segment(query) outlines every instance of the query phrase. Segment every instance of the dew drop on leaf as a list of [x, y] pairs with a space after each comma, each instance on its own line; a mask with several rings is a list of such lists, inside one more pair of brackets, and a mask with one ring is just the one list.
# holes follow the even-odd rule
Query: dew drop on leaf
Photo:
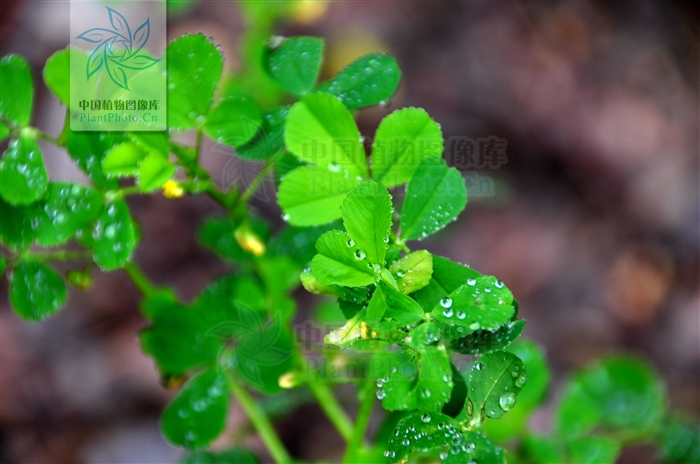
[[499, 404], [501, 408], [505, 411], [509, 411], [514, 406], [516, 402], [516, 398], [515, 394], [511, 393], [506, 393], [502, 395], [501, 395], [499, 399]]
[[447, 297], [440, 299], [440, 303], [443, 308], [450, 308], [452, 305], [452, 299], [448, 297]]

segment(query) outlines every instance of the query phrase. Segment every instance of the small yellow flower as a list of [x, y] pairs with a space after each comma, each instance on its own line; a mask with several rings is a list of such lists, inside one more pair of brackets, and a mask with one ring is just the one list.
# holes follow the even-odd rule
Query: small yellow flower
[[292, 11], [291, 18], [298, 23], [308, 25], [312, 24], [319, 20], [325, 14], [328, 9], [328, 2], [323, 0], [300, 0], [296, 5]]
[[361, 321], [361, 333], [362, 339], [366, 340], [370, 340], [370, 335], [371, 333], [367, 324], [363, 321], [362, 323]]
[[251, 230], [247, 224], [244, 224], [238, 227], [234, 233], [235, 238], [242, 249], [251, 253], [257, 256], [261, 256], [265, 253], [266, 249], [264, 242]]
[[162, 187], [163, 191], [163, 196], [170, 199], [179, 198], [184, 195], [184, 190], [181, 186], [177, 181], [171, 179], [164, 183]]
[[295, 372], [291, 371], [286, 373], [279, 377], [278, 381], [279, 387], [286, 389], [290, 389], [295, 387], [299, 384], [299, 380], [298, 376]]

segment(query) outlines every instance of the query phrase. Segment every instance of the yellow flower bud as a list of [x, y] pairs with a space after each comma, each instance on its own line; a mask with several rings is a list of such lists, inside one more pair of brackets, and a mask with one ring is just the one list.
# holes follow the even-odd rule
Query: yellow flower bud
[[301, 24], [309, 25], [314, 23], [324, 15], [328, 9], [328, 2], [324, 0], [299, 0], [292, 11], [291, 17], [294, 21]]
[[247, 251], [257, 256], [261, 256], [265, 253], [266, 249], [264, 242], [260, 239], [258, 235], [253, 232], [247, 224], [240, 225], [234, 233], [234, 237], [243, 250]]
[[163, 191], [163, 196], [170, 199], [179, 198], [184, 195], [184, 190], [181, 186], [177, 181], [171, 179], [164, 183], [162, 187]]
[[296, 387], [299, 383], [299, 377], [295, 372], [291, 371], [286, 373], [279, 377], [278, 381], [279, 387], [286, 389], [290, 389]]

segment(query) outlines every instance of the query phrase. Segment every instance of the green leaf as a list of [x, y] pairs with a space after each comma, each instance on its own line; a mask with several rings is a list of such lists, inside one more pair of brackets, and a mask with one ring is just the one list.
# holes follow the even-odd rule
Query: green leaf
[[259, 464], [259, 459], [252, 454], [245, 451], [235, 450], [227, 450], [219, 452], [200, 451], [189, 454], [181, 460], [181, 464]]
[[458, 416], [464, 409], [468, 390], [467, 389], [466, 381], [463, 374], [458, 370], [454, 364], [450, 363], [453, 387], [449, 401], [445, 404], [442, 410], [442, 413], [454, 418]]
[[365, 312], [364, 311], [360, 311], [346, 322], [342, 327], [332, 330], [325, 336], [324, 341], [325, 345], [335, 345], [341, 347], [347, 347], [353, 345], [356, 341], [362, 337], [362, 330], [361, 325], [363, 321]]
[[384, 409], [390, 411], [415, 409], [416, 396], [411, 394], [411, 381], [417, 374], [417, 367], [412, 359], [403, 351], [398, 352], [386, 350], [374, 353], [370, 362], [370, 368], [371, 376], [377, 379], [378, 390], [376, 395], [381, 401]]
[[481, 274], [464, 265], [456, 263], [446, 258], [432, 254], [432, 262], [433, 269], [432, 276], [427, 286], [417, 291], [413, 296], [421, 305], [426, 311], [430, 311], [437, 305], [440, 300], [456, 290], [465, 283], [470, 278], [476, 278], [481, 276]]
[[223, 58], [217, 47], [208, 39], [201, 34], [187, 34], [176, 39], [168, 44], [166, 49], [168, 72], [168, 125], [170, 129], [181, 130], [193, 128], [198, 125], [198, 118], [207, 114], [211, 105], [213, 94], [222, 72], [223, 66]]
[[475, 363], [470, 372], [468, 381], [469, 389], [467, 404], [467, 412], [469, 416], [478, 418], [482, 410], [487, 417], [498, 419], [515, 406], [518, 394], [527, 381], [525, 364], [514, 354], [503, 351], [497, 351], [483, 356]]
[[223, 373], [216, 369], [210, 369], [199, 374], [188, 382], [166, 408], [163, 413], [161, 420], [162, 431], [167, 439], [171, 442], [192, 449], [204, 447], [217, 437], [224, 430], [229, 403], [226, 381]]
[[0, 92], [0, 116], [4, 118], [14, 125], [21, 127], [27, 126], [30, 120], [33, 101], [33, 82], [29, 65], [23, 57], [16, 55], [6, 55], [0, 62], [0, 80], [2, 84]]
[[287, 293], [299, 285], [299, 275], [300, 267], [291, 257], [282, 255], [274, 256], [269, 254], [260, 258], [256, 263], [257, 270], [265, 285], [268, 295], [272, 296], [283, 295]]
[[218, 102], [212, 109], [206, 119], [204, 130], [215, 141], [234, 147], [242, 146], [253, 138], [260, 128], [262, 121], [262, 113], [256, 102], [250, 97], [243, 95], [226, 97]]
[[415, 412], [400, 421], [389, 440], [388, 450], [383, 454], [393, 463], [406, 462], [407, 458], [416, 452], [427, 453], [431, 455], [438, 455], [440, 460], [448, 464], [462, 464], [468, 461], [486, 464], [505, 464], [504, 450], [479, 433], [471, 431], [463, 432], [459, 423], [448, 416], [437, 412]]
[[557, 412], [557, 430], [559, 435], [563, 438], [569, 440], [577, 438], [585, 435], [593, 429], [600, 420], [600, 414], [596, 406], [597, 406], [587, 394], [580, 383], [573, 381], [566, 385]]
[[107, 179], [102, 170], [102, 161], [110, 150], [116, 145], [126, 141], [125, 137], [121, 134], [97, 132], [75, 132], [67, 128], [64, 133], [67, 150], [70, 156], [80, 168], [92, 181], [96, 186], [104, 188], [116, 188], [118, 185], [116, 179]]
[[102, 172], [108, 176], [132, 176], [137, 174], [141, 161], [147, 156], [147, 152], [139, 146], [134, 143], [126, 142], [115, 146], [108, 151], [102, 161]]
[[70, 106], [70, 65], [72, 53], [82, 53], [76, 49], [67, 48], [56, 52], [46, 61], [43, 72], [43, 77], [47, 86], [58, 98], [66, 106]]
[[7, 261], [4, 257], [0, 256], [0, 275], [2, 275], [7, 267]]
[[310, 166], [297, 168], [285, 175], [280, 185], [278, 195], [278, 202], [284, 213], [284, 219], [293, 225], [302, 226], [318, 225], [327, 223], [342, 216], [340, 207], [347, 194], [361, 182], [343, 173], [330, 171], [324, 168]]
[[203, 245], [216, 253], [222, 258], [235, 262], [247, 262], [251, 259], [250, 255], [241, 248], [234, 236], [234, 232], [238, 226], [235, 222], [228, 218], [210, 217], [201, 225], [198, 234], [198, 239]]
[[303, 100], [293, 105], [289, 112], [285, 129], [285, 140], [287, 148], [296, 156], [311, 163], [335, 171], [343, 171], [354, 177], [358, 176], [366, 178], [368, 169], [365, 152], [360, 140], [360, 133], [352, 116], [337, 98], [331, 95], [320, 93], [308, 94]]
[[416, 398], [416, 407], [421, 410], [428, 411], [441, 411], [443, 407], [450, 399], [453, 386], [452, 375], [449, 358], [446, 350], [434, 347], [426, 347], [421, 354], [419, 366], [419, 376], [413, 392]]
[[700, 463], [700, 424], [687, 418], [679, 417], [673, 417], [666, 422], [662, 430], [659, 438], [661, 454], [665, 462], [695, 464]]
[[581, 464], [614, 464], [616, 461], [621, 449], [621, 445], [616, 441], [610, 438], [602, 437], [586, 437], [574, 441], [568, 444], [568, 449], [570, 457], [570, 462]]
[[262, 160], [267, 159], [280, 152], [284, 147], [284, 130], [286, 121], [290, 106], [282, 106], [269, 109], [262, 113], [261, 125], [260, 128], [253, 138], [242, 146], [236, 147], [236, 153], [243, 158], [255, 160]]
[[352, 240], [346, 233], [335, 230], [324, 233], [318, 240], [316, 246], [318, 253], [312, 260], [311, 268], [314, 276], [322, 285], [338, 285], [352, 287], [360, 287], [375, 283], [376, 277], [372, 265], [368, 263], [363, 252], [357, 248]]
[[348, 109], [355, 109], [378, 104], [389, 100], [396, 91], [401, 77], [401, 72], [394, 57], [385, 54], [373, 53], [359, 58], [348, 65], [328, 82], [324, 84], [318, 89], [331, 94], [337, 96]]
[[97, 223], [93, 232], [94, 243], [93, 252], [93, 259], [103, 270], [113, 270], [122, 266], [129, 261], [137, 240], [137, 233], [136, 226], [129, 212], [128, 207], [123, 199], [118, 199], [105, 208]]
[[511, 321], [497, 329], [492, 331], [486, 330], [478, 330], [466, 336], [451, 340], [450, 347], [453, 351], [463, 354], [483, 354], [489, 352], [506, 348], [519, 337], [524, 329], [526, 323], [525, 319], [516, 321]]
[[512, 352], [522, 360], [525, 365], [527, 376], [527, 382], [518, 395], [517, 403], [509, 412], [497, 421], [489, 421], [484, 424], [484, 432], [498, 443], [505, 443], [512, 439], [522, 436], [526, 429], [530, 415], [542, 402], [545, 396], [551, 375], [550, 371], [547, 365], [543, 350], [531, 341], [519, 341], [509, 347], [507, 351]]
[[408, 254], [391, 265], [389, 269], [395, 277], [400, 291], [405, 294], [413, 293], [429, 284], [433, 270], [433, 263], [432, 256], [427, 250], [420, 250]]
[[384, 261], [391, 225], [391, 200], [388, 192], [383, 185], [370, 181], [355, 187], [344, 199], [342, 205], [342, 212], [343, 222], [348, 234], [354, 241], [358, 248], [364, 252], [368, 262], [381, 265]]
[[400, 185], [409, 181], [423, 158], [430, 157], [441, 157], [443, 150], [443, 140], [440, 126], [421, 108], [406, 108], [394, 112], [382, 120], [377, 130], [372, 146], [372, 174], [374, 179], [389, 187]]
[[521, 449], [521, 453], [527, 460], [527, 462], [531, 462], [535, 464], [549, 464], [554, 463], [567, 462], [564, 451], [560, 443], [556, 440], [551, 438], [532, 435], [528, 435], [523, 438]]
[[35, 140], [31, 137], [23, 135], [16, 139], [11, 141], [7, 150], [0, 161], [0, 195], [8, 202], [12, 204], [29, 204], [37, 200], [42, 196], [48, 185], [48, 176], [42, 158], [41, 150]]
[[61, 277], [52, 269], [41, 262], [33, 260], [21, 260], [14, 267], [9, 277], [9, 300], [16, 313], [24, 319], [31, 321], [39, 321], [53, 314], [64, 302], [66, 298], [66, 287]]
[[38, 209], [37, 217], [39, 222], [36, 235], [37, 243], [46, 246], [55, 246], [66, 242], [73, 237], [78, 230], [89, 225], [98, 218], [103, 206], [102, 195], [94, 189], [76, 184], [51, 182]]
[[[623, 431], [633, 435], [645, 436], [658, 430], [661, 425], [666, 405], [665, 389], [663, 383], [656, 373], [645, 363], [634, 358], [621, 356], [604, 359], [586, 368], [571, 380], [562, 401], [559, 418], [559, 430], [562, 435], [573, 438], [586, 433], [598, 423], [610, 429]], [[574, 426], [582, 420], [572, 415], [587, 403], [593, 411], [585, 416], [590, 416], [588, 422], [579, 426]]]
[[467, 201], [467, 194], [465, 182], [458, 170], [454, 168], [448, 168], [444, 160], [433, 157], [423, 159], [409, 182], [402, 210], [401, 223], [401, 234], [406, 241], [425, 237], [441, 229], [456, 218], [466, 205]]
[[167, 158], [170, 152], [170, 148], [168, 138], [169, 137], [167, 133], [155, 132], [133, 132], [128, 135], [134, 143], [147, 152], [160, 154], [163, 158]]
[[[509, 321], [515, 313], [512, 293], [503, 283], [492, 276], [483, 276], [467, 279], [466, 283], [439, 301], [432, 312], [436, 320], [453, 329], [450, 333], [450, 338], [460, 338], [478, 330], [494, 331]], [[459, 337], [453, 337], [455, 332]]]
[[314, 227], [285, 227], [278, 236], [273, 238], [270, 243], [268, 248], [271, 253], [288, 256], [296, 261], [301, 267], [306, 266], [316, 253], [315, 244], [319, 237], [324, 233], [330, 230], [339, 229], [340, 225], [336, 222]]
[[267, 73], [272, 77], [274, 81], [287, 91], [301, 97], [312, 89], [319, 75], [323, 54], [324, 43], [322, 39], [311, 37], [294, 37], [283, 40], [277, 47], [272, 49], [268, 48], [264, 56], [263, 64]]
[[14, 206], [7, 203], [0, 197], [0, 237], [4, 243], [12, 250], [22, 250], [28, 248], [36, 235], [36, 231], [40, 223], [37, 217], [35, 205], [28, 206]]
[[365, 322], [372, 327], [380, 322], [388, 308], [385, 297], [381, 288], [379, 285], [374, 292], [367, 307]]
[[175, 174], [176, 167], [159, 153], [151, 153], [142, 160], [138, 169], [137, 184], [142, 192], [150, 192], [159, 188]]
[[384, 315], [384, 318], [393, 320], [405, 325], [416, 323], [423, 319], [424, 312], [420, 305], [413, 299], [381, 283], [381, 287], [387, 303], [388, 308]]

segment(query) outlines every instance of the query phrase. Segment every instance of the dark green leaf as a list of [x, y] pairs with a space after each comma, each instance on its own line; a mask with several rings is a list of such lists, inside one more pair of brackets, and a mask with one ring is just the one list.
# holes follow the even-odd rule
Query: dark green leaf
[[117, 179], [107, 179], [102, 170], [102, 161], [110, 150], [116, 145], [127, 140], [120, 134], [97, 132], [75, 132], [67, 128], [64, 134], [66, 147], [70, 156], [80, 168], [92, 181], [96, 186], [106, 188], [116, 188], [117, 184]]
[[451, 341], [450, 347], [453, 351], [464, 354], [483, 354], [489, 352], [506, 348], [508, 346], [520, 336], [525, 326], [525, 320], [519, 320], [510, 322], [493, 331], [483, 330], [478, 330], [465, 337], [458, 338]]
[[315, 244], [319, 237], [327, 231], [340, 228], [339, 223], [331, 223], [315, 227], [287, 227], [276, 237], [272, 239], [268, 249], [271, 253], [288, 256], [295, 260], [301, 266], [306, 266], [316, 253]]
[[256, 102], [250, 97], [241, 95], [224, 98], [215, 105], [207, 116], [204, 126], [205, 132], [216, 141], [234, 147], [244, 146], [258, 131], [262, 122], [262, 113]]
[[259, 464], [259, 459], [252, 454], [245, 451], [235, 450], [227, 450], [218, 452], [201, 451], [192, 453], [186, 456], [182, 459], [181, 464]]
[[452, 379], [453, 387], [449, 401], [445, 404], [442, 410], [442, 413], [451, 417], [456, 417], [464, 410], [467, 393], [467, 385], [463, 374], [451, 363], [450, 365], [452, 373]]
[[98, 218], [102, 209], [103, 203], [101, 194], [93, 189], [76, 184], [51, 182], [39, 207], [37, 216], [39, 223], [36, 239], [39, 244], [46, 246], [54, 246], [64, 243], [73, 237], [78, 230], [89, 225]]
[[498, 419], [515, 406], [518, 394], [527, 381], [526, 369], [524, 363], [514, 354], [503, 351], [497, 351], [483, 356], [475, 363], [470, 372], [468, 381], [469, 389], [467, 404], [467, 415], [478, 419], [483, 409], [485, 416]]
[[379, 323], [388, 308], [381, 286], [378, 286], [374, 292], [367, 307], [367, 310], [365, 318], [365, 322], [371, 327]]
[[333, 230], [322, 235], [316, 243], [318, 254], [313, 258], [311, 267], [313, 274], [322, 285], [339, 285], [353, 287], [365, 286], [376, 282], [376, 277], [372, 265], [366, 260], [363, 252], [356, 247], [348, 235], [341, 231]]
[[224, 430], [229, 403], [229, 398], [224, 374], [217, 369], [209, 369], [192, 378], [165, 409], [161, 419], [161, 426], [164, 434], [170, 442], [192, 449], [200, 448], [206, 446]]
[[269, 75], [285, 90], [298, 96], [302, 96], [312, 89], [319, 74], [322, 60], [324, 44], [322, 39], [310, 37], [294, 37], [283, 40], [277, 47], [268, 50], [264, 57], [264, 66]]
[[432, 254], [432, 262], [433, 269], [432, 276], [427, 286], [417, 291], [413, 296], [421, 305], [426, 311], [430, 311], [437, 305], [440, 300], [456, 290], [465, 283], [470, 278], [476, 278], [481, 276], [481, 274], [464, 265], [456, 263], [446, 258]]
[[0, 142], [4, 141], [10, 134], [11, 132], [10, 128], [4, 123], [0, 121]]
[[441, 229], [456, 218], [466, 205], [467, 201], [467, 192], [465, 182], [460, 173], [457, 169], [448, 167], [444, 160], [434, 157], [428, 157], [421, 161], [408, 185], [401, 218], [401, 233], [405, 240], [411, 240], [425, 237]]
[[30, 67], [23, 57], [16, 55], [6, 55], [0, 62], [0, 80], [2, 84], [0, 92], [0, 116], [6, 119], [12, 124], [20, 127], [27, 126], [30, 120], [33, 101], [33, 85]]
[[129, 261], [137, 240], [137, 229], [124, 200], [120, 199], [115, 201], [110, 205], [106, 206], [93, 231], [94, 244], [93, 251], [93, 259], [102, 269], [111, 270], [121, 267]]
[[12, 141], [0, 161], [0, 195], [8, 202], [12, 204], [29, 204], [37, 200], [42, 196], [48, 185], [48, 176], [42, 158], [41, 150], [35, 140], [31, 136], [23, 135]]
[[349, 177], [343, 173], [330, 171], [324, 168], [308, 166], [298, 168], [286, 174], [280, 185], [278, 195], [278, 202], [284, 213], [284, 219], [294, 225], [301, 226], [322, 225], [342, 216], [340, 206], [347, 193], [361, 183], [353, 177]]
[[580, 464], [615, 464], [622, 445], [610, 438], [600, 437], [584, 437], [576, 440], [568, 444], [568, 448], [570, 457], [570, 462]]
[[666, 423], [661, 432], [659, 440], [661, 454], [665, 461], [674, 463], [695, 464], [700, 463], [700, 424], [696, 421], [680, 417], [673, 417]]
[[193, 128], [198, 125], [198, 118], [207, 114], [211, 105], [213, 94], [222, 72], [223, 64], [223, 58], [217, 47], [208, 39], [200, 34], [189, 34], [180, 37], [169, 44], [166, 49], [168, 72], [168, 124], [170, 128], [178, 130]]
[[543, 437], [532, 435], [528, 435], [522, 440], [521, 450], [521, 454], [530, 462], [534, 464], [544, 464], [561, 463], [566, 462], [565, 454], [560, 443], [554, 439], [547, 437]]
[[29, 260], [22, 260], [15, 265], [9, 278], [9, 297], [11, 305], [18, 315], [24, 319], [31, 321], [39, 321], [53, 314], [64, 302], [66, 298], [66, 287], [61, 277], [52, 269], [39, 261]]
[[210, 217], [201, 225], [198, 234], [198, 240], [205, 246], [216, 253], [223, 258], [235, 262], [246, 262], [251, 260], [250, 254], [246, 253], [240, 246], [234, 236], [234, 232], [238, 225], [228, 218]]
[[413, 299], [386, 285], [382, 284], [381, 287], [386, 299], [388, 308], [384, 315], [384, 319], [391, 319], [405, 325], [418, 322], [423, 319], [424, 312], [420, 305]]
[[373, 53], [362, 57], [354, 61], [347, 66], [328, 82], [324, 84], [318, 89], [338, 97], [349, 110], [378, 104], [389, 100], [396, 91], [401, 77], [401, 72], [394, 57], [378, 53]]
[[359, 130], [351, 114], [335, 96], [321, 93], [308, 94], [303, 100], [293, 105], [289, 112], [285, 129], [285, 140], [287, 148], [296, 156], [306, 161], [321, 167], [325, 167], [335, 172], [346, 172], [352, 177], [367, 177], [367, 164], [365, 152], [360, 140]]
[[36, 230], [40, 225], [35, 205], [27, 206], [14, 206], [7, 203], [0, 197], [0, 237], [4, 243], [12, 250], [19, 250], [28, 248], [36, 235]]
[[372, 172], [373, 178], [385, 185], [391, 187], [408, 182], [423, 158], [431, 156], [440, 157], [443, 151], [443, 142], [441, 128], [422, 108], [406, 108], [394, 112], [382, 120], [377, 130], [372, 146]]
[[348, 234], [354, 241], [358, 248], [363, 252], [370, 263], [382, 265], [384, 261], [391, 225], [391, 200], [388, 192], [383, 185], [370, 181], [361, 184], [353, 189], [344, 199], [342, 205], [342, 214], [343, 222]]

